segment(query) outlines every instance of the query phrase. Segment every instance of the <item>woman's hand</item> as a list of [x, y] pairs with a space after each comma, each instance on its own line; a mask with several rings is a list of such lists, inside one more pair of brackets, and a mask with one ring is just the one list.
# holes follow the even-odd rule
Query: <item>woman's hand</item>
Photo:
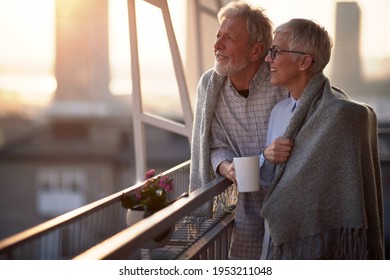
[[264, 149], [263, 154], [264, 158], [268, 161], [273, 164], [282, 163], [286, 161], [290, 155], [291, 149], [292, 151], [293, 141], [289, 139], [279, 138], [277, 138], [268, 146]]

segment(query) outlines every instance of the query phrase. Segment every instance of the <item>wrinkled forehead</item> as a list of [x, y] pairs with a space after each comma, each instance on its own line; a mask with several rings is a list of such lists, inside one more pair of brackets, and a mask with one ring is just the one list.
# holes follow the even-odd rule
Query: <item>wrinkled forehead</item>
[[246, 33], [247, 31], [247, 21], [245, 17], [241, 16], [237, 17], [230, 17], [224, 18], [220, 24], [220, 29], [232, 30], [237, 30], [241, 32], [245, 31]]

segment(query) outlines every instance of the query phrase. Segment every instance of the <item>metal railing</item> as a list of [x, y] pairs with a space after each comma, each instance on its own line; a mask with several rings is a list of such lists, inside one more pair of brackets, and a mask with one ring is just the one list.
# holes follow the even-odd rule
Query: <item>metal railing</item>
[[[70, 259], [97, 244], [121, 231], [127, 227], [124, 218], [127, 210], [121, 206], [120, 197], [124, 194], [128, 194], [133, 192], [143, 186], [143, 181], [120, 192], [114, 194], [69, 212], [43, 223], [4, 239], [0, 241], [0, 259]], [[184, 192], [188, 192], [189, 164], [189, 160], [163, 173], [173, 179], [175, 184], [174, 190], [170, 195], [170, 199], [177, 197]]]
[[[234, 221], [233, 210], [235, 206], [235, 201], [227, 201], [236, 195], [230, 193], [235, 190], [227, 179], [218, 178], [203, 188], [195, 191], [142, 221], [130, 227], [125, 224], [125, 215], [127, 210], [122, 207], [120, 201], [121, 195], [130, 193], [141, 187], [143, 182], [122, 191], [70, 212], [32, 228], [0, 241], [0, 259], [227, 259]], [[177, 197], [188, 189], [189, 167], [189, 160], [163, 173], [174, 179], [175, 186], [173, 198]], [[168, 228], [173, 228], [173, 234], [168, 243], [162, 247], [151, 250], [143, 249], [148, 241]], [[211, 217], [205, 219], [197, 215], [197, 210], [209, 201], [213, 201], [213, 209]], [[388, 174], [389, 166], [389, 161], [381, 159], [381, 167], [384, 174]], [[384, 180], [385, 202], [386, 206], [388, 193], [388, 181]], [[388, 232], [386, 232], [386, 244], [388, 248]]]
[[[231, 197], [235, 197], [234, 190], [229, 181], [221, 177], [209, 183], [206, 187], [193, 192], [186, 197], [180, 199], [158, 212], [129, 227], [125, 224], [126, 209], [121, 206], [120, 197], [124, 194], [132, 193], [143, 186], [143, 182], [70, 212], [0, 241], [0, 259], [83, 259], [87, 258], [98, 259], [111, 259], [115, 258], [132, 259], [206, 259], [227, 259], [233, 224], [233, 216], [232, 211], [235, 206], [235, 201], [227, 201]], [[173, 179], [175, 187], [169, 198], [174, 199], [188, 191], [189, 181], [189, 160], [163, 173]], [[173, 234], [166, 246], [152, 250], [145, 250], [141, 248], [155, 236], [169, 228], [173, 228]], [[198, 210], [206, 204], [213, 207], [209, 217], [200, 216]]]
[[[230, 191], [231, 182], [220, 176], [205, 187], [192, 192], [186, 197], [179, 200], [150, 216], [131, 226], [75, 257], [74, 259], [142, 259], [149, 258], [164, 259], [214, 258], [227, 259], [227, 257], [233, 223], [233, 217], [232, 210], [235, 206], [225, 202], [225, 198], [228, 197], [226, 190]], [[172, 227], [175, 229], [172, 237], [168, 244], [163, 247], [158, 249], [151, 253], [142, 254], [142, 249], [146, 243], [162, 232], [167, 230]], [[210, 217], [205, 218], [196, 214], [200, 206], [207, 204], [212, 199], [214, 208]]]

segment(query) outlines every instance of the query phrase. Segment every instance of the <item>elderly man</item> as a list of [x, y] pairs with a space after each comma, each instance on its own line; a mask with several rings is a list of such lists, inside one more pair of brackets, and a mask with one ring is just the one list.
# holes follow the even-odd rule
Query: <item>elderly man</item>
[[[232, 162], [234, 157], [259, 155], [264, 148], [269, 116], [272, 108], [278, 101], [288, 96], [287, 91], [271, 85], [270, 80], [270, 69], [264, 60], [272, 40], [272, 29], [270, 20], [266, 17], [262, 10], [240, 1], [230, 3], [219, 11], [218, 17], [220, 25], [214, 46], [215, 58], [214, 69], [207, 71], [200, 79], [197, 91], [197, 100], [191, 152], [190, 188], [193, 190], [204, 186], [216, 176], [224, 176], [234, 182], [235, 174]], [[262, 203], [266, 192], [262, 190], [257, 192], [245, 193], [239, 193], [238, 197], [232, 242], [229, 258], [234, 259], [260, 259], [264, 229], [264, 222], [260, 214]]]

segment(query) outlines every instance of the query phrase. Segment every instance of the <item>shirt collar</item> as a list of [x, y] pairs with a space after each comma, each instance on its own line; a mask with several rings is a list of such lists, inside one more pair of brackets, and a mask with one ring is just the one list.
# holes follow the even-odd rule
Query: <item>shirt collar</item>
[[269, 76], [270, 72], [270, 68], [268, 64], [264, 62], [260, 65], [260, 66], [251, 83], [250, 87], [252, 87], [256, 89], [260, 89], [264, 81]]
[[290, 101], [288, 105], [289, 109], [290, 107], [290, 112], [294, 112], [294, 111], [297, 107], [299, 104], [299, 99], [297, 100], [295, 99], [290, 95], [289, 99]]

